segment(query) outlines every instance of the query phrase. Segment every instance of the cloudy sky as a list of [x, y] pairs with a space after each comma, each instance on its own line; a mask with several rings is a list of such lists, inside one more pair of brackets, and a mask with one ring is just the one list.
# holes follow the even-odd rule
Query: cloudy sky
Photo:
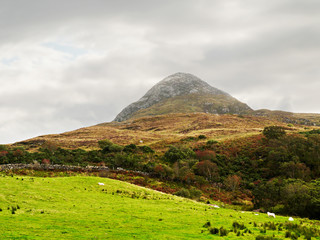
[[176, 72], [186, 72], [194, 74], [214, 86], [227, 92], [255, 109], [267, 108], [299, 112], [313, 112], [320, 113], [320, 66], [320, 0], [172, 0], [41, 0], [0, 0], [0, 144], [10, 143], [45, 134], [62, 132], [113, 120], [124, 107], [140, 98], [152, 86], [167, 76]]

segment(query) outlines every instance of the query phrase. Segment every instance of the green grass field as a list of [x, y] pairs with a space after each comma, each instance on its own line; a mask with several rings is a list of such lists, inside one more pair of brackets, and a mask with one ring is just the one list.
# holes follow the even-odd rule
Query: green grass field
[[[1, 176], [0, 182], [0, 239], [255, 239], [257, 235], [274, 236], [280, 239], [284, 238], [286, 230], [270, 230], [266, 226], [266, 233], [260, 233], [264, 223], [273, 222], [278, 226], [278, 224], [287, 222], [288, 218], [278, 216], [274, 219], [268, 218], [266, 214], [255, 215], [251, 212], [244, 212], [223, 208], [213, 208], [206, 204], [193, 201], [143, 188], [123, 182], [104, 178], [82, 176], [70, 177], [44, 178], [20, 176]], [[219, 228], [223, 226], [226, 230], [231, 230], [234, 221], [244, 224], [247, 230], [238, 230], [239, 234], [245, 236], [237, 236], [233, 231], [223, 237], [211, 234], [207, 228], [202, 226], [209, 220], [212, 228]], [[312, 221], [305, 219], [295, 219], [295, 222], [319, 230], [319, 221]], [[103, 182], [105, 186], [100, 186], [97, 182]], [[319, 237], [311, 239], [320, 239]]]

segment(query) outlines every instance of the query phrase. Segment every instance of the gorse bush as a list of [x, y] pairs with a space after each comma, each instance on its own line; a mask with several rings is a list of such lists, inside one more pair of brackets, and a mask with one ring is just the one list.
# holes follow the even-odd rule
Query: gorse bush
[[284, 136], [286, 133], [283, 127], [279, 126], [268, 126], [270, 127], [265, 127], [263, 131], [263, 135], [268, 139], [279, 139], [279, 138]]
[[173, 193], [176, 195], [181, 197], [190, 198], [191, 197], [190, 192], [188, 189], [183, 188], [178, 191], [179, 192]]

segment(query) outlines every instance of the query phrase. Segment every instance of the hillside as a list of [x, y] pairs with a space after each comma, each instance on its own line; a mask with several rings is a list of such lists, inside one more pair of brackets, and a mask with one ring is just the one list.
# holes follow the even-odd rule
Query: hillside
[[[179, 141], [184, 138], [191, 137], [196, 137], [200, 135], [204, 135], [209, 139], [222, 140], [253, 135], [260, 134], [265, 126], [274, 125], [287, 126], [287, 124], [274, 120], [270, 120], [264, 117], [231, 115], [220, 115], [200, 113], [193, 113], [189, 114], [173, 114], [161, 115], [154, 117], [143, 117], [118, 123], [118, 122], [105, 123], [60, 134], [44, 135], [24, 141], [16, 143], [16, 145], [22, 145], [27, 148], [37, 148], [46, 142], [55, 142], [58, 146], [68, 148], [98, 148], [98, 140], [109, 139], [115, 143], [123, 145], [130, 144], [147, 145], [157, 150], [167, 149], [168, 145]], [[303, 127], [296, 126], [291, 128], [291, 131], [297, 131]]]
[[[18, 176], [13, 177], [2, 175], [0, 179], [0, 239], [7, 239], [214, 239], [256, 239], [258, 235], [282, 238], [289, 232], [293, 235], [306, 234], [319, 238], [319, 221], [312, 221], [298, 218], [293, 222], [296, 226], [289, 222], [287, 217], [268, 218], [266, 214], [258, 214], [251, 212], [242, 212], [224, 208], [218, 203], [221, 208], [216, 208], [207, 204], [161, 193], [129, 184], [124, 182], [103, 178], [78, 176], [49, 178]], [[228, 235], [220, 237], [221, 233]], [[105, 184], [100, 187], [99, 182]]]

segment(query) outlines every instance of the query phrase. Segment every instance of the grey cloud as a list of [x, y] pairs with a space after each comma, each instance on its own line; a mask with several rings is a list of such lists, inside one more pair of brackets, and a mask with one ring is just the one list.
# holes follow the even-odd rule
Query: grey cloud
[[[41, 134], [60, 132], [112, 120], [118, 112], [127, 105], [139, 99], [146, 91], [163, 78], [175, 72], [188, 72], [198, 76], [212, 85], [225, 91], [256, 108], [264, 108], [288, 110], [304, 112], [319, 112], [318, 81], [320, 71], [318, 67], [320, 48], [320, 35], [318, 10], [320, 6], [320, 1], [278, 0], [259, 1], [251, 0], [238, 1], [180, 0], [172, 1], [140, 0], [98, 1], [80, 0], [59, 1], [43, 0], [26, 1], [20, 0], [15, 1], [3, 0], [0, 5], [0, 51], [5, 55], [3, 60], [0, 56], [0, 80], [5, 89], [0, 90], [0, 143], [19, 140]], [[1, 64], [18, 56], [18, 60], [6, 65]], [[71, 54], [77, 48], [82, 54]], [[63, 50], [69, 45], [70, 49]]]

